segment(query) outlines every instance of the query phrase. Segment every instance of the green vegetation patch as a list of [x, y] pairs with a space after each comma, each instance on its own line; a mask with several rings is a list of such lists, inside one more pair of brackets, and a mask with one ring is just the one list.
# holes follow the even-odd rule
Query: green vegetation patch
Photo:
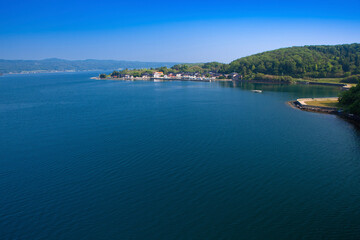
[[358, 83], [360, 80], [360, 44], [354, 43], [354, 44], [309, 46], [284, 48], [261, 53], [238, 59], [228, 64], [216, 62], [193, 64], [177, 64], [169, 68], [165, 67], [145, 69], [124, 70], [119, 72], [114, 72], [112, 76], [127, 74], [136, 77], [145, 74], [151, 74], [156, 71], [163, 72], [165, 75], [169, 73], [194, 73], [214, 76], [218, 78], [231, 78], [233, 72], [238, 74], [239, 78], [245, 80], [256, 80], [272, 82], [286, 82], [303, 81], [325, 83], [336, 83], [340, 84], [349, 83]]
[[338, 101], [336, 100], [314, 100], [312, 101], [305, 101], [306, 104], [311, 106], [326, 107], [334, 108], [338, 107]]
[[339, 97], [339, 105], [347, 112], [358, 115], [360, 116], [360, 84], [358, 84], [354, 87], [352, 87], [347, 91], [342, 92]]
[[245, 76], [250, 76], [253, 74], [260, 73], [269, 75], [282, 76], [284, 75], [296, 78], [341, 78], [348, 77], [352, 75], [360, 74], [360, 44], [342, 44], [344, 45], [324, 46], [311, 46], [284, 48], [261, 53], [238, 59], [230, 63], [228, 67], [228, 72], [237, 72]]

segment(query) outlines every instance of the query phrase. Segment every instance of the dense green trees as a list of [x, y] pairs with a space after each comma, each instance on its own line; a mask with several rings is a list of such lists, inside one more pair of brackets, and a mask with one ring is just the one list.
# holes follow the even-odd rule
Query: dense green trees
[[267, 76], [284, 76], [286, 80], [293, 78], [346, 78], [348, 82], [357, 82], [357, 78], [347, 78], [347, 77], [360, 74], [360, 44], [343, 44], [345, 45], [323, 46], [309, 46], [284, 48], [257, 54], [235, 60], [229, 64], [225, 64], [216, 62], [212, 62], [201, 64], [180, 64], [173, 66], [170, 70], [185, 72], [191, 72], [196, 71], [200, 73], [213, 72], [227, 74], [234, 72], [241, 74], [246, 79], [252, 79], [259, 78], [260, 74]]
[[266, 52], [238, 59], [230, 63], [226, 71], [229, 72], [237, 72], [249, 78], [253, 78], [254, 74], [259, 73], [270, 75], [275, 75], [279, 76], [286, 75], [297, 78], [310, 77], [316, 78], [333, 77], [345, 77], [356, 74], [360, 74], [360, 44], [343, 44], [345, 45], [325, 46], [311, 46], [284, 48]]
[[356, 114], [356, 115], [360, 116], [360, 84], [357, 84], [356, 87], [353, 87], [351, 88], [347, 91], [342, 92], [339, 97], [339, 103], [342, 108], [346, 111], [350, 113]]
[[360, 75], [351, 75], [353, 76], [349, 76], [342, 79], [341, 82], [346, 83], [359, 83], [360, 79]]
[[175, 73], [195, 73], [206, 74], [210, 73], [227, 74], [235, 72], [242, 75], [242, 79], [251, 79], [275, 81], [292, 81], [297, 78], [342, 78], [343, 83], [357, 83], [360, 78], [360, 44], [343, 44], [345, 45], [323, 46], [309, 46], [284, 48], [261, 53], [238, 59], [228, 64], [216, 62], [193, 64], [177, 64], [168, 69], [166, 66], [154, 69], [142, 69], [115, 71], [111, 76], [117, 76], [120, 74], [127, 74], [135, 76], [140, 76], [145, 73], [150, 74], [156, 71], [164, 72], [164, 74]]
[[[112, 77], [119, 77], [119, 73], [120, 75], [119, 71], [114, 71], [109, 75]], [[101, 79], [101, 76], [100, 77]]]
[[207, 73], [211, 72], [220, 73], [226, 73], [226, 69], [228, 65], [223, 63], [215, 62], [209, 62], [209, 63], [189, 64], [179, 64], [175, 65], [169, 69], [169, 71], [174, 72], [180, 72], [199, 73]]
[[209, 72], [220, 73], [226, 73], [226, 70], [225, 70], [228, 65], [226, 64], [215, 62], [210, 62], [212, 63], [188, 64], [177, 64], [170, 68], [167, 68], [166, 66], [153, 69], [145, 69], [147, 68], [141, 69], [133, 69], [131, 70], [127, 69], [119, 71], [114, 71], [109, 75], [112, 77], [118, 77], [122, 75], [131, 75], [135, 77], [138, 77], [144, 75], [142, 74], [147, 74], [151, 75], [155, 72], [162, 72], [166, 75], [170, 73], [176, 74], [177, 73], [194, 73], [207, 74], [207, 77]]

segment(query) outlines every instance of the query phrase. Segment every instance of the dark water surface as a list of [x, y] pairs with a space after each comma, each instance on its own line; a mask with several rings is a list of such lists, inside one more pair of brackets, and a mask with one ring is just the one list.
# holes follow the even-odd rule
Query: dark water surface
[[[99, 81], [88, 79], [98, 73], [68, 73], [2, 76], [0, 80], [0, 239], [360, 239], [360, 133], [354, 126], [336, 116], [304, 112], [290, 107], [284, 102], [301, 97], [317, 97], [336, 96], [339, 89], [322, 86], [242, 84], [235, 86], [231, 83]], [[252, 93], [249, 89], [263, 89], [263, 94]]]

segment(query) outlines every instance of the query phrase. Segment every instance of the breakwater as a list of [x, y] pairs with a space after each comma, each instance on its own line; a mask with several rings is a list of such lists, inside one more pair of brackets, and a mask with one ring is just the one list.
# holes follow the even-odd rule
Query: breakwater
[[289, 101], [288, 104], [293, 107], [305, 111], [318, 113], [331, 114], [336, 115], [344, 119], [345, 120], [350, 122], [356, 125], [356, 126], [360, 126], [360, 116], [359, 116], [342, 111], [342, 109], [334, 107], [330, 107], [316, 106], [304, 104], [305, 100], [307, 99], [298, 99], [295, 101]]

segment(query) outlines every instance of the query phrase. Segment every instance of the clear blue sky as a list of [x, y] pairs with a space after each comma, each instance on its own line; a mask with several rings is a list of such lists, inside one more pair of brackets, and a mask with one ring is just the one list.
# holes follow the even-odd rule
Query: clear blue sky
[[128, 60], [197, 62], [214, 61], [229, 62], [237, 58], [268, 50], [284, 47], [319, 44], [335, 44], [360, 42], [360, 0], [324, 1], [309, 0], [295, 1], [238, 1], [227, 0], [217, 1], [149, 1], [71, 0], [42, 0], [2, 0], [0, 11], [0, 59], [41, 59], [54, 57], [68, 59], [111, 59]]

